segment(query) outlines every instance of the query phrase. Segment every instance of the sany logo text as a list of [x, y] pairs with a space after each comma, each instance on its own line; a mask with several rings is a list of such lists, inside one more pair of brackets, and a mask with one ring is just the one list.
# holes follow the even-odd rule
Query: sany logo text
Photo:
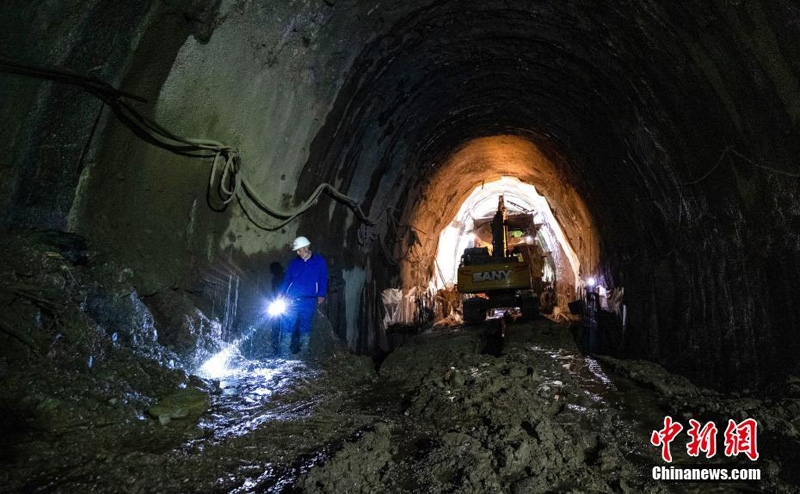
[[477, 272], [473, 273], [473, 282], [491, 281], [500, 280], [507, 280], [510, 278], [511, 270], [497, 270], [493, 271]]

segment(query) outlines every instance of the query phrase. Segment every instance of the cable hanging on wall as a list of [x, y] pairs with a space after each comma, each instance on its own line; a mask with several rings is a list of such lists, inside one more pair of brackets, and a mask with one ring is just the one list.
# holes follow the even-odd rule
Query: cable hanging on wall
[[728, 155], [732, 155], [739, 158], [740, 160], [757, 168], [763, 169], [777, 174], [794, 178], [800, 178], [800, 173], [796, 173], [776, 168], [756, 162], [739, 152], [732, 146], [728, 146], [723, 149], [717, 161], [710, 169], [697, 179], [681, 182], [682, 185], [695, 185], [703, 181], [711, 175], [723, 162]]
[[155, 145], [183, 155], [213, 158], [209, 181], [209, 190], [216, 190], [225, 207], [235, 198], [241, 200], [245, 196], [260, 210], [277, 219], [277, 223], [267, 225], [252, 221], [262, 229], [273, 231], [281, 228], [310, 209], [321, 194], [325, 192], [352, 210], [361, 221], [374, 226], [379, 218], [371, 218], [365, 214], [357, 200], [342, 193], [328, 183], [321, 183], [308, 198], [292, 211], [283, 211], [269, 206], [241, 173], [241, 158], [238, 149], [214, 140], [181, 137], [138, 112], [125, 98], [147, 103], [144, 98], [118, 90], [102, 80], [58, 68], [35, 66], [0, 58], [0, 70], [7, 73], [33, 77], [78, 86], [107, 104], [122, 122], [138, 136]]
[[[312, 208], [324, 192], [353, 211], [360, 221], [371, 228], [383, 220], [387, 223], [383, 236], [370, 232], [370, 239], [379, 241], [383, 255], [389, 263], [395, 265], [407, 258], [414, 246], [420, 243], [415, 231], [425, 234], [411, 225], [400, 224], [395, 216], [396, 210], [389, 205], [373, 218], [366, 214], [357, 200], [341, 192], [329, 183], [321, 183], [305, 201], [291, 211], [285, 211], [270, 206], [242, 174], [242, 160], [238, 149], [214, 140], [181, 137], [137, 111], [126, 99], [147, 103], [146, 99], [117, 89], [102, 80], [59, 68], [24, 64], [0, 57], [0, 72], [48, 80], [79, 87], [99, 99], [110, 107], [119, 120], [137, 136], [152, 144], [180, 155], [212, 159], [207, 196], [210, 208], [220, 212], [236, 198], [247, 218], [260, 229], [270, 231], [278, 230]], [[401, 230], [411, 235], [411, 245], [401, 253], [400, 258], [395, 258], [386, 243], [385, 235], [392, 234], [397, 242], [404, 237]], [[254, 217], [245, 205], [245, 200], [273, 219], [268, 223]], [[217, 209], [211, 203], [212, 192], [217, 194], [222, 203], [222, 209]]]
[[241, 157], [237, 149], [214, 140], [205, 139], [185, 138], [174, 133], [138, 112], [126, 99], [147, 102], [144, 98], [117, 89], [100, 79], [79, 74], [60, 68], [37, 66], [0, 58], [0, 71], [8, 73], [54, 81], [79, 87], [106, 103], [120, 120], [124, 124], [138, 136], [150, 143], [179, 154], [213, 159], [209, 180], [209, 190], [217, 192], [225, 207], [235, 198], [241, 201], [245, 197], [263, 212], [276, 219], [276, 223], [266, 225], [251, 219], [261, 229], [273, 231], [279, 229], [310, 209], [321, 194], [326, 193], [352, 210], [361, 221], [371, 226], [376, 225], [384, 212], [373, 218], [366, 215], [357, 200], [344, 194], [328, 183], [321, 183], [309, 197], [293, 210], [285, 211], [269, 206], [242, 174]]

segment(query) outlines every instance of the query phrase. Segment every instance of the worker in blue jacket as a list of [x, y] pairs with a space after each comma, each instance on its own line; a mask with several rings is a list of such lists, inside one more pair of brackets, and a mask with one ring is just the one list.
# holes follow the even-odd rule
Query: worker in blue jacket
[[288, 302], [288, 309], [281, 322], [282, 328], [280, 351], [285, 356], [290, 352], [297, 353], [307, 348], [311, 330], [311, 325], [317, 305], [325, 302], [328, 280], [326, 263], [321, 255], [313, 253], [310, 248], [311, 244], [307, 237], [299, 236], [294, 241], [292, 247], [298, 257], [290, 262], [281, 289]]

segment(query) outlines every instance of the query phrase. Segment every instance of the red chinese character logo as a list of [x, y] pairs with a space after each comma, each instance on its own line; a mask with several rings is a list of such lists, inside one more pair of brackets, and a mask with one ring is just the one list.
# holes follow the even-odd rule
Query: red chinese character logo
[[672, 457], [670, 451], [670, 444], [674, 439], [683, 429], [683, 427], [680, 423], [674, 422], [670, 416], [666, 416], [664, 420], [664, 428], [661, 430], [652, 432], [650, 441], [653, 446], [661, 446], [662, 450], [661, 454], [664, 461], [672, 463]]
[[729, 419], [728, 425], [724, 434], [725, 438], [725, 456], [736, 456], [740, 453], [744, 453], [753, 461], [757, 460], [759, 456], [757, 449], [757, 422], [751, 418], [736, 424], [733, 420]]
[[691, 427], [687, 432], [692, 439], [687, 445], [687, 451], [690, 456], [697, 457], [701, 451], [705, 452], [706, 458], [712, 458], [716, 453], [716, 443], [717, 429], [714, 422], [707, 422], [701, 429], [698, 421], [691, 419], [689, 421]]

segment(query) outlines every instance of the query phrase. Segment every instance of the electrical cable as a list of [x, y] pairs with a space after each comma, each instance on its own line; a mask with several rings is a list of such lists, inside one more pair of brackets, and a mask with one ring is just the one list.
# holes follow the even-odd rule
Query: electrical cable
[[357, 200], [344, 194], [328, 183], [321, 183], [309, 197], [293, 210], [285, 211], [271, 207], [259, 195], [256, 190], [242, 174], [241, 157], [238, 149], [210, 139], [185, 138], [176, 134], [141, 114], [122, 98], [148, 102], [144, 98], [117, 89], [98, 78], [85, 76], [64, 69], [24, 64], [0, 57], [0, 71], [12, 74], [43, 79], [80, 87], [107, 104], [127, 127], [150, 143], [179, 154], [204, 158], [213, 158], [209, 181], [209, 190], [214, 190], [216, 181], [216, 191], [223, 204], [223, 208], [236, 198], [241, 202], [244, 196], [260, 210], [279, 220], [276, 224], [264, 224], [256, 221], [248, 215], [249, 219], [261, 229], [273, 231], [281, 228], [310, 209], [316, 202], [321, 194], [326, 193], [352, 210], [361, 221], [371, 226], [376, 225], [383, 212], [374, 219], [365, 214]]
[[742, 160], [758, 168], [764, 169], [775, 173], [794, 178], [800, 178], [800, 173], [796, 173], [790, 172], [765, 165], [756, 162], [734, 149], [732, 147], [730, 152], [738, 157]]
[[[136, 135], [147, 142], [180, 155], [203, 158], [212, 158], [207, 197], [209, 205], [214, 211], [222, 211], [236, 198], [248, 220], [260, 229], [268, 231], [278, 230], [312, 208], [324, 192], [353, 211], [360, 221], [369, 227], [376, 226], [385, 217], [386, 227], [384, 236], [369, 232], [368, 240], [379, 240], [381, 251], [389, 264], [396, 265], [404, 259], [413, 262], [409, 257], [415, 245], [419, 244], [419, 237], [415, 234], [411, 246], [401, 252], [401, 256], [395, 259], [386, 243], [385, 236], [391, 232], [397, 241], [404, 237], [399, 230], [414, 231], [427, 235], [412, 225], [400, 224], [394, 216], [395, 208], [388, 206], [374, 217], [367, 216], [357, 200], [341, 192], [329, 183], [321, 183], [305, 201], [291, 211], [285, 211], [272, 207], [260, 197], [255, 188], [242, 174], [242, 160], [238, 149], [214, 140], [181, 137], [137, 111], [126, 99], [147, 103], [147, 99], [122, 91], [95, 77], [90, 77], [60, 68], [26, 64], [0, 57], [0, 72], [42, 79], [79, 87], [108, 105], [120, 121]], [[257, 220], [245, 204], [245, 199], [259, 210], [274, 219], [268, 222]], [[216, 193], [223, 206], [218, 209], [211, 204], [212, 191]], [[367, 241], [359, 236], [359, 243]]]
[[721, 153], [716, 163], [706, 172], [698, 178], [687, 182], [682, 182], [682, 185], [695, 185], [701, 182], [707, 178], [722, 164], [725, 157], [729, 154], [733, 154], [745, 162], [753, 166], [775, 173], [794, 178], [800, 178], [800, 173], [796, 173], [790, 172], [765, 165], [756, 162], [739, 152], [732, 146], [727, 146]]

